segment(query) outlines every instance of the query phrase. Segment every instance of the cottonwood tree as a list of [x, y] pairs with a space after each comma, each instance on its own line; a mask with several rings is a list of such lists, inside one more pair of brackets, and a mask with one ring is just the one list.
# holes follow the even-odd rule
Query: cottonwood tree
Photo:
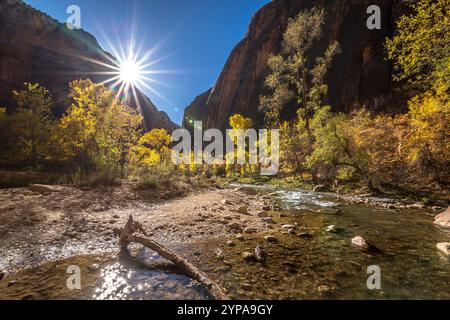
[[5, 143], [8, 154], [7, 157], [10, 165], [14, 163], [36, 167], [45, 157], [47, 143], [53, 119], [52, 112], [52, 100], [48, 90], [38, 84], [25, 83], [25, 89], [20, 91], [13, 91], [13, 96], [16, 102], [17, 107], [13, 113], [8, 115], [3, 112], [2, 121], [2, 130], [5, 137]]
[[136, 110], [122, 104], [116, 94], [102, 85], [98, 85], [89, 80], [80, 80], [70, 83], [70, 97], [72, 102], [67, 112], [61, 119], [57, 128], [54, 133], [55, 153], [56, 158], [68, 164], [75, 164], [81, 178], [94, 171], [104, 179], [112, 179], [120, 175], [125, 163], [128, 159], [128, 154], [131, 147], [137, 143], [142, 118]]
[[450, 0], [421, 0], [411, 5], [415, 13], [401, 17], [397, 23], [397, 27], [398, 33], [391, 39], [387, 39], [387, 46], [389, 57], [393, 62], [394, 68], [394, 80], [406, 80], [424, 89], [432, 87], [437, 83], [447, 82], [447, 87], [450, 81]]
[[[339, 44], [335, 42], [331, 43], [321, 57], [311, 58], [312, 50], [322, 36], [322, 29], [325, 13], [321, 8], [301, 12], [297, 17], [289, 20], [288, 26], [283, 36], [282, 50], [280, 54], [270, 57], [268, 63], [270, 72], [266, 79], [265, 83], [270, 93], [260, 98], [260, 110], [266, 114], [266, 124], [271, 127], [281, 128], [282, 124], [280, 115], [284, 107], [294, 104], [298, 107], [295, 139], [300, 143], [305, 142], [307, 146], [301, 151], [293, 140], [283, 144], [283, 138], [292, 139], [292, 132], [282, 134], [282, 146], [294, 148], [292, 151], [282, 150], [282, 153], [302, 158], [296, 161], [301, 164], [313, 150], [314, 137], [311, 128], [311, 120], [317, 110], [321, 108], [329, 88], [325, 82], [325, 78], [333, 59], [340, 51]], [[314, 167], [312, 168], [313, 178], [317, 180]], [[304, 152], [301, 156], [298, 151]]]

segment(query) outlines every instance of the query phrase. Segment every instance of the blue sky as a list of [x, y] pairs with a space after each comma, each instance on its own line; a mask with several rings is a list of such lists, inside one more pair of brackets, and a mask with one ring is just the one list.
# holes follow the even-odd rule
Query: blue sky
[[180, 123], [182, 118], [184, 109], [198, 95], [213, 86], [234, 46], [244, 37], [252, 17], [258, 9], [270, 1], [266, 0], [77, 0], [25, 0], [25, 2], [64, 23], [69, 15], [66, 12], [68, 5], [78, 5], [81, 10], [81, 25], [83, 29], [93, 34], [105, 50], [112, 52], [107, 40], [116, 48], [121, 44], [124, 48], [133, 34], [138, 44], [142, 43], [142, 52], [157, 48], [150, 61], [164, 58], [152, 66], [150, 70], [167, 70], [171, 72], [152, 75], [159, 83], [148, 83], [158, 94], [144, 88], [143, 91], [149, 96], [159, 109], [167, 112], [173, 121]]

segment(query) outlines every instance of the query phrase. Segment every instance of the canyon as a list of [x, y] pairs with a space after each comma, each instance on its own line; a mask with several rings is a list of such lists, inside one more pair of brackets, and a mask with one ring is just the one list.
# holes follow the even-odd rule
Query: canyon
[[[334, 1], [322, 0], [274, 0], [259, 10], [253, 18], [245, 37], [232, 51], [214, 87], [197, 97], [185, 111], [183, 126], [188, 128], [192, 125], [188, 121], [203, 121], [205, 128], [218, 128], [223, 130], [228, 127], [228, 120], [231, 115], [238, 113], [252, 118], [256, 126], [262, 126], [263, 115], [258, 111], [259, 96], [265, 93], [264, 81], [267, 74], [267, 62], [270, 56], [281, 51], [283, 33], [290, 18], [294, 17], [301, 11], [316, 7], [323, 7], [326, 13], [322, 39], [309, 54], [313, 60], [333, 41], [339, 41], [343, 52], [335, 58], [327, 78], [329, 89], [328, 102], [335, 111], [351, 112], [356, 109], [363, 107], [375, 112], [383, 111], [397, 113], [405, 111], [405, 100], [407, 93], [404, 89], [404, 84], [394, 84], [392, 78], [392, 68], [387, 59], [384, 44], [386, 39], [395, 33], [395, 21], [409, 10], [406, 0], [338, 0]], [[367, 8], [372, 5], [378, 5], [381, 10], [381, 30], [370, 30], [367, 26], [367, 20], [371, 16], [367, 12]], [[286, 117], [294, 117], [297, 106], [293, 105], [288, 108]]]

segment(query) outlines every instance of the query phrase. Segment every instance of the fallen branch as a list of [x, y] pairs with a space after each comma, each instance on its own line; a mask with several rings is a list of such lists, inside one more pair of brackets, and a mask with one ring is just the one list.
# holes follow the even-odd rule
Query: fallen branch
[[[154, 251], [164, 258], [172, 262], [189, 277], [202, 283], [213, 297], [218, 300], [228, 300], [228, 298], [221, 288], [213, 281], [197, 268], [185, 259], [170, 249], [145, 236], [146, 234], [140, 223], [134, 221], [132, 216], [130, 215], [128, 222], [122, 230], [117, 230], [116, 232], [119, 236], [119, 243], [124, 250], [131, 242], [138, 243]], [[144, 236], [135, 235], [135, 232], [141, 232]]]

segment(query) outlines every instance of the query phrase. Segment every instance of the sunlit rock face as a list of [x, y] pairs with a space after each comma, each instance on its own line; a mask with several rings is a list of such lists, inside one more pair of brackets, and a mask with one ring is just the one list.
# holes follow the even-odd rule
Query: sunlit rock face
[[[267, 71], [267, 63], [269, 56], [280, 52], [283, 34], [287, 26], [288, 19], [297, 15], [300, 11], [320, 5], [327, 11], [323, 28], [323, 38], [311, 52], [311, 58], [323, 53], [326, 46], [337, 39], [342, 47], [342, 52], [334, 61], [327, 80], [329, 87], [329, 103], [335, 110], [348, 112], [363, 105], [373, 111], [384, 111], [399, 112], [403, 101], [403, 93], [398, 93], [392, 82], [391, 65], [387, 62], [384, 47], [385, 38], [393, 34], [395, 19], [407, 11], [404, 1], [386, 0], [275, 0], [258, 11], [252, 20], [245, 37], [233, 50], [212, 92], [207, 99], [202, 112], [197, 112], [198, 120], [204, 121], [204, 127], [226, 128], [230, 114], [239, 113], [252, 117], [257, 125], [262, 123], [262, 116], [258, 111], [259, 96], [265, 92], [264, 81]], [[381, 8], [382, 30], [368, 30], [367, 25], [367, 7], [375, 4]], [[289, 118], [295, 116], [296, 106], [292, 105], [285, 112], [285, 116]]]
[[[14, 105], [10, 91], [23, 89], [23, 82], [34, 82], [39, 83], [49, 89], [57, 106], [57, 113], [63, 113], [67, 106], [68, 83], [73, 80], [89, 78], [95, 82], [101, 82], [109, 76], [95, 74], [97, 73], [112, 70], [88, 60], [95, 60], [111, 64], [107, 57], [114, 59], [109, 53], [103, 51], [94, 37], [90, 34], [82, 30], [69, 30], [66, 26], [53, 19], [44, 13], [40, 12], [18, 0], [0, 0], [0, 106], [12, 107]], [[142, 108], [146, 129], [158, 128], [162, 127], [171, 130], [177, 127], [164, 112], [159, 112], [149, 98], [139, 92], [138, 98]], [[130, 99], [129, 104], [134, 107], [138, 105], [134, 99]]]

